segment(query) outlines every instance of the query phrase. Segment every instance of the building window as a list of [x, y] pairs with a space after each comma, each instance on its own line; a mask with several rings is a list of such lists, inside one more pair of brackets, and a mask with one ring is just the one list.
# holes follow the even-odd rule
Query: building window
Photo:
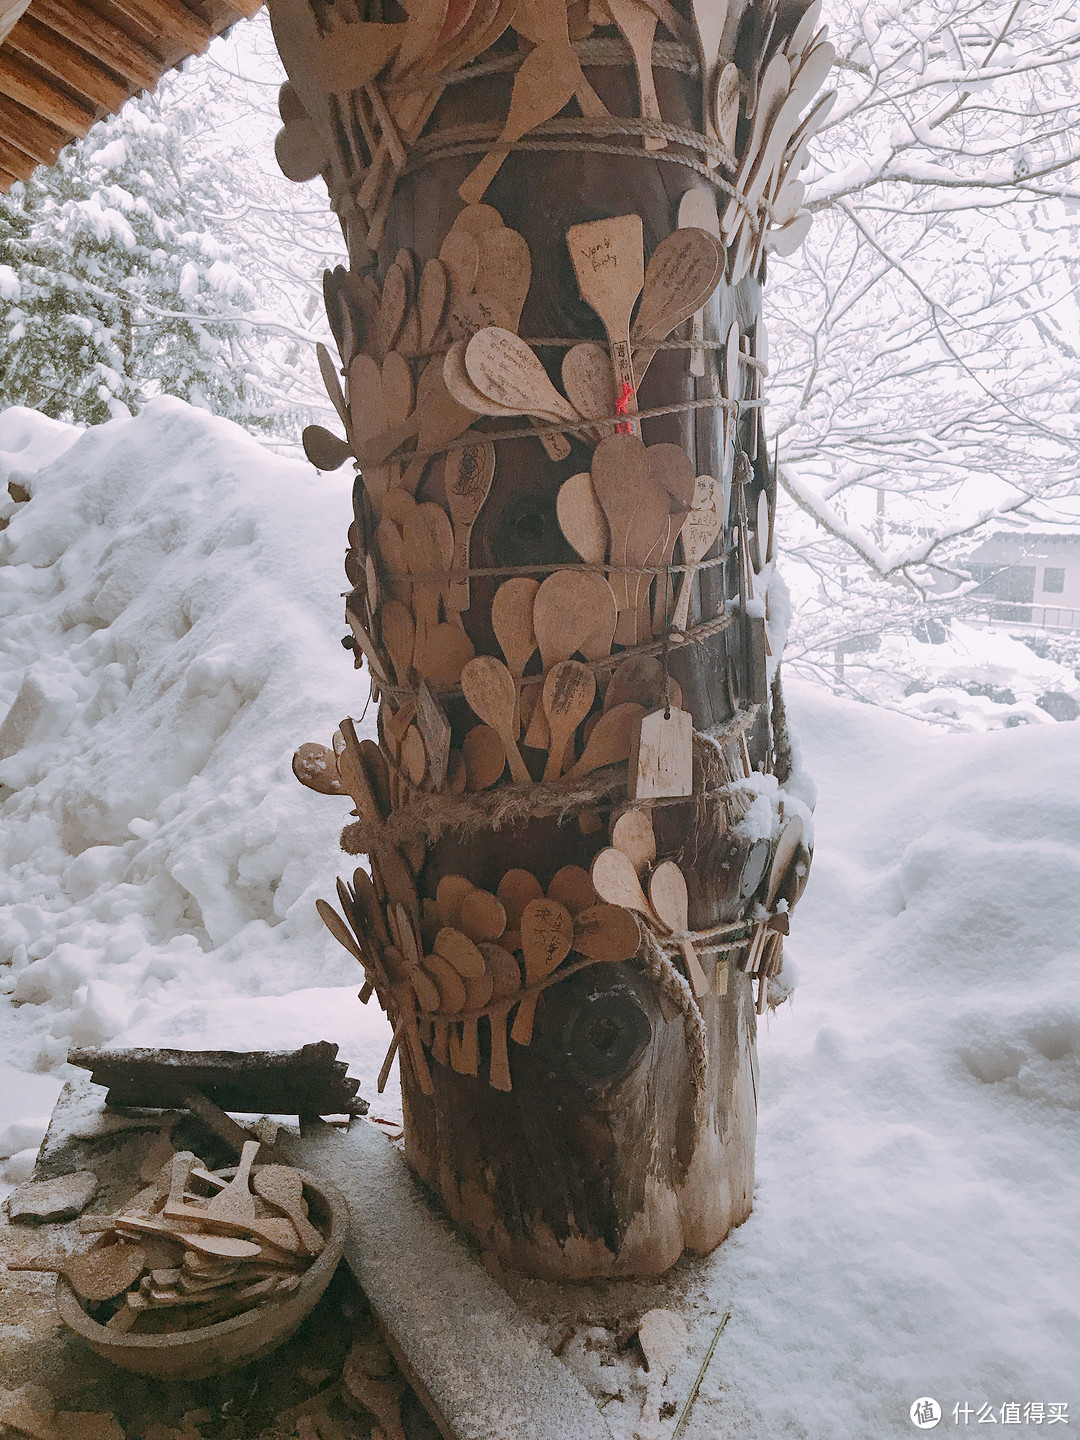
[[979, 582], [979, 587], [973, 594], [979, 598], [991, 598], [1004, 601], [1031, 603], [1034, 597], [1036, 570], [1035, 566], [1025, 566], [1001, 564], [978, 564], [968, 563], [968, 567], [973, 579]]
[[1045, 567], [1043, 574], [1042, 588], [1044, 593], [1062, 594], [1064, 590], [1065, 569], [1061, 567]]

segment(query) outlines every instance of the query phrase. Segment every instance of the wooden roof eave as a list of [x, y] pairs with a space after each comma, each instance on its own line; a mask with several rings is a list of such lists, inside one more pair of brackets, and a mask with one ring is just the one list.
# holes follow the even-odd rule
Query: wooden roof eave
[[254, 17], [264, 0], [0, 0], [0, 193], [8, 190], [17, 179], [27, 179], [39, 163], [55, 163], [61, 149], [73, 139], [85, 136], [94, 123], [118, 112], [134, 94], [153, 88], [167, 70], [204, 51], [211, 40], [241, 19]]

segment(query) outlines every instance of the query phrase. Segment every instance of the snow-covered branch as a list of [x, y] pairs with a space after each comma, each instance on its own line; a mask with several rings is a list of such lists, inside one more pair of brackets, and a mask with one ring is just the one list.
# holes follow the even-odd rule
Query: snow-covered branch
[[836, 0], [824, 10], [838, 51], [836, 108], [811, 148], [805, 204], [816, 215], [809, 239], [795, 256], [772, 260], [765, 295], [772, 360], [769, 419], [779, 444], [784, 549], [791, 582], [805, 601], [795, 607], [790, 655], [822, 657], [852, 636], [915, 623], [916, 614], [958, 601], [974, 587], [964, 561], [987, 528], [1007, 529], [1080, 488], [1080, 421], [1073, 398], [1080, 387], [1080, 233], [1080, 15], [1073, 0], [914, 0], [900, 8], [884, 0]]

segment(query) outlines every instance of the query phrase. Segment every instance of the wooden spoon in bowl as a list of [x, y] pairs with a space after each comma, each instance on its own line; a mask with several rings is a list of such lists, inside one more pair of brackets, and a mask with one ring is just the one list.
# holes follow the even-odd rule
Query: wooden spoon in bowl
[[256, 1194], [287, 1216], [296, 1230], [304, 1253], [311, 1255], [318, 1255], [325, 1246], [325, 1238], [309, 1221], [303, 1194], [303, 1180], [299, 1171], [286, 1165], [266, 1165], [254, 1173], [252, 1184]]

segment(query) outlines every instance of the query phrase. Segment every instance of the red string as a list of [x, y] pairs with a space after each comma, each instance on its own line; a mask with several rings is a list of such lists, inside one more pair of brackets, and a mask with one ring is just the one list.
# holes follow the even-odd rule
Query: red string
[[[616, 401], [615, 410], [616, 414], [625, 416], [631, 413], [630, 406], [635, 397], [634, 387], [628, 382], [624, 382], [620, 393]], [[628, 423], [620, 423], [616, 428], [619, 433], [632, 433], [632, 425]]]

